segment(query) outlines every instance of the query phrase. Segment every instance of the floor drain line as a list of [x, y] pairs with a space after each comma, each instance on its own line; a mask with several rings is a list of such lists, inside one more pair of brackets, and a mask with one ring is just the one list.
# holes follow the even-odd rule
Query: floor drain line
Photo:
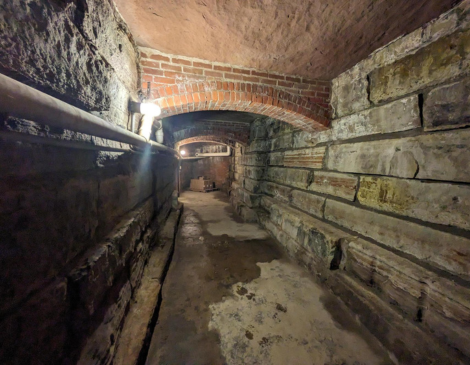
[[150, 322], [148, 327], [144, 342], [137, 361], [136, 365], [145, 365], [150, 347], [152, 337], [158, 322], [159, 314], [161, 306], [163, 299], [163, 295], [162, 295], [164, 283], [172, 261], [174, 253], [176, 243], [176, 239], [179, 228], [179, 223], [180, 219], [178, 219], [177, 224], [177, 229], [175, 233], [170, 251], [164, 269], [162, 273], [161, 284], [160, 290], [158, 294], [157, 304], [154, 311]]

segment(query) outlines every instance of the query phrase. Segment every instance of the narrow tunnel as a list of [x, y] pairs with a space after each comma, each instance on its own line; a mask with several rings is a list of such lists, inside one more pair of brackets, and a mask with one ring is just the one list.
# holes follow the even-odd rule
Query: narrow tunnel
[[175, 2], [106, 0], [5, 0], [0, 6], [0, 364], [111, 364], [115, 365], [194, 364], [383, 364], [470, 364], [470, 105], [470, 1], [330, 1], [324, 2], [190, 1]]

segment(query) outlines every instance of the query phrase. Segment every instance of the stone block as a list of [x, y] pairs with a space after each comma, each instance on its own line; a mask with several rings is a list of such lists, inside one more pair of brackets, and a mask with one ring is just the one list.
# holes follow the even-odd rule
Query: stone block
[[288, 149], [292, 148], [293, 141], [293, 137], [292, 133], [288, 133], [290, 134], [285, 134], [272, 139], [271, 142], [271, 150], [273, 151], [283, 149]]
[[261, 139], [263, 139], [267, 137], [267, 132], [266, 123], [262, 120], [254, 120], [250, 129], [250, 140]]
[[77, 365], [85, 365], [95, 363], [106, 364], [111, 362], [115, 351], [115, 344], [119, 337], [126, 312], [132, 293], [131, 285], [128, 281], [122, 287], [115, 302], [109, 307], [105, 313], [103, 321], [99, 326], [87, 340], [85, 345], [81, 352]]
[[265, 168], [256, 167], [246, 166], [241, 166], [244, 176], [255, 180], [262, 180], [264, 176], [265, 170]]
[[258, 193], [260, 190], [260, 182], [256, 180], [248, 179], [250, 178], [245, 178], [244, 181], [244, 188], [250, 192], [254, 193]]
[[19, 181], [5, 179], [0, 185], [0, 231], [2, 232], [0, 242], [0, 262], [3, 278], [0, 282], [0, 311], [14, 307], [18, 301], [25, 299], [32, 291], [37, 290], [61, 272], [77, 254], [89, 248], [95, 238], [97, 225], [98, 180], [92, 176], [71, 179], [50, 177], [45, 179], [38, 178]]
[[284, 152], [273, 152], [275, 153], [270, 153], [268, 159], [268, 165], [271, 166], [283, 166], [284, 162]]
[[421, 127], [420, 113], [417, 94], [409, 97], [378, 107], [357, 113], [332, 121], [331, 127], [333, 139], [340, 140], [354, 138], [367, 135], [390, 133], [408, 130]]
[[411, 364], [427, 364], [431, 362], [438, 364], [452, 364], [460, 355], [455, 352], [450, 351], [446, 345], [428, 333], [421, 327], [407, 320], [376, 294], [370, 288], [351, 277], [345, 271], [339, 270], [328, 278], [327, 284], [333, 292], [337, 296], [356, 314], [356, 318], [378, 338], [390, 352], [400, 359], [400, 363]]
[[253, 194], [248, 191], [244, 189], [240, 189], [239, 194], [240, 200], [250, 208], [259, 207], [260, 195], [256, 194]]
[[366, 109], [371, 105], [368, 96], [368, 91], [367, 70], [364, 70], [361, 64], [359, 64], [339, 76], [333, 80], [332, 85], [331, 104], [333, 108], [335, 118], [341, 117], [347, 115]]
[[386, 175], [406, 178], [410, 178], [470, 182], [470, 171], [467, 167], [468, 161], [468, 150], [470, 146], [470, 130], [459, 130], [422, 135], [415, 137], [367, 142], [335, 145], [330, 146], [327, 164], [328, 169], [337, 171], [381, 175]]
[[240, 216], [244, 221], [245, 222], [250, 223], [254, 223], [258, 222], [258, 216], [255, 210], [245, 205], [241, 205], [239, 209], [237, 211]]
[[313, 182], [309, 185], [308, 190], [315, 191], [320, 193], [332, 195], [340, 197], [349, 200], [354, 201], [356, 193], [358, 178], [353, 175], [322, 171], [314, 171], [314, 177]]
[[270, 141], [266, 140], [263, 140], [257, 139], [253, 141], [252, 141], [250, 145], [246, 148], [246, 152], [265, 152], [269, 151], [271, 146]]
[[423, 110], [424, 126], [425, 130], [440, 130], [464, 127], [470, 125], [470, 78], [467, 78], [459, 82], [437, 88], [429, 92], [424, 99], [424, 106]]
[[123, 269], [135, 250], [136, 245], [147, 225], [148, 225], [153, 214], [153, 203], [152, 199], [148, 199], [143, 205], [126, 215], [110, 234], [106, 238], [102, 243], [85, 253], [84, 257], [77, 266], [69, 275], [69, 279], [73, 284], [77, 291], [77, 295], [80, 302], [89, 314], [92, 316], [99, 307], [109, 288], [113, 286], [115, 279]]
[[470, 312], [470, 290], [450, 280], [441, 277], [405, 259], [366, 241], [361, 239], [349, 241], [347, 252], [347, 257], [349, 261], [347, 265], [349, 271], [353, 272], [368, 284], [376, 286], [384, 299], [398, 306], [407, 317], [412, 320], [418, 319], [436, 335], [453, 347], [457, 348], [468, 356], [470, 352], [467, 345], [470, 338], [469, 326]]
[[276, 199], [287, 203], [289, 201], [292, 188], [274, 183], [268, 182], [262, 182], [261, 187], [261, 192], [272, 196]]
[[267, 155], [265, 154], [252, 154], [250, 155], [244, 155], [242, 164], [250, 166], [259, 166], [261, 167], [266, 165]]
[[291, 203], [298, 208], [306, 212], [314, 215], [318, 217], [323, 217], [323, 209], [325, 202], [326, 198], [321, 196], [297, 190], [293, 190], [291, 196], [292, 196]]
[[27, 301], [17, 306], [13, 312], [3, 317], [0, 321], [0, 363], [5, 364], [42, 364], [63, 363], [59, 360], [67, 356], [64, 350], [66, 346], [69, 327], [69, 298], [67, 290], [67, 282], [64, 278], [56, 280], [30, 297]]
[[334, 257], [341, 244], [342, 240], [350, 237], [347, 233], [333, 227], [331, 225], [318, 220], [296, 209], [289, 207], [284, 204], [271, 201], [268, 209], [270, 213], [270, 220], [279, 227], [296, 242], [315, 257], [316, 264], [321, 263], [321, 268], [329, 268]]
[[319, 148], [308, 149], [294, 150], [286, 151], [284, 155], [284, 166], [291, 167], [302, 167], [319, 169], [323, 167], [323, 162], [326, 150], [326, 147], [317, 147]]
[[440, 231], [411, 222], [357, 207], [344, 203], [327, 199], [325, 207], [325, 219], [372, 239], [394, 249], [413, 256], [422, 261], [468, 280], [470, 276], [470, 264], [466, 258], [470, 256], [470, 239], [453, 235], [446, 232]]
[[332, 129], [328, 129], [328, 130], [312, 133], [304, 131], [297, 131], [293, 133], [293, 148], [300, 148], [313, 147], [320, 143], [328, 142], [332, 139], [331, 130]]
[[286, 169], [287, 171], [285, 184], [288, 185], [298, 188], [303, 189], [307, 189], [312, 180], [312, 175], [313, 175], [312, 171], [299, 169]]
[[99, 214], [100, 224], [107, 225], [114, 223], [116, 219], [128, 212], [151, 195], [153, 180], [150, 170], [141, 169], [128, 174], [124, 174], [102, 179], [99, 185]]
[[371, 72], [370, 77], [370, 98], [372, 102], [377, 103], [399, 97], [446, 81], [462, 74], [462, 70], [465, 70], [470, 60], [470, 29], [462, 32], [457, 32], [445, 37], [441, 38], [416, 52], [389, 65], [377, 69]]
[[470, 229], [470, 186], [464, 185], [457, 185], [445, 183], [435, 183], [423, 182], [415, 180], [406, 180], [393, 178], [377, 177], [361, 177], [360, 184], [360, 188], [358, 192], [358, 199], [361, 204], [377, 209], [402, 215], [433, 223], [453, 226], [468, 230]]

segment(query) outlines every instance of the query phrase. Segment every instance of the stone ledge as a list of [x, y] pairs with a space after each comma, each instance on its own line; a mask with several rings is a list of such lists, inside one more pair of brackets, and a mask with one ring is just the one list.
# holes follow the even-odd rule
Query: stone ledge
[[408, 320], [421, 322], [425, 328], [450, 345], [470, 357], [470, 350], [468, 346], [470, 339], [470, 289], [462, 286], [453, 281], [446, 279], [415, 264], [410, 261], [367, 241], [360, 239], [355, 239], [347, 244], [344, 266], [347, 272], [354, 274], [366, 284], [377, 288], [383, 300], [396, 306]]
[[150, 254], [150, 258], [144, 270], [140, 287], [135, 291], [134, 298], [131, 302], [129, 311], [126, 317], [121, 334], [118, 341], [117, 346], [113, 360], [113, 364], [120, 365], [132, 365], [137, 364], [143, 347], [150, 329], [151, 322], [158, 302], [160, 290], [161, 290], [165, 267], [167, 267], [174, 245], [174, 241], [180, 217], [183, 209], [182, 204], [178, 209], [170, 214], [162, 230], [159, 235], [160, 237], [161, 246], [154, 248]]
[[462, 355], [431, 336], [417, 326], [405, 319], [384, 302], [368, 288], [362, 285], [342, 271], [337, 271], [327, 279], [326, 285], [351, 309], [358, 320], [370, 330], [398, 360], [404, 364], [447, 364], [464, 363], [465, 360]]

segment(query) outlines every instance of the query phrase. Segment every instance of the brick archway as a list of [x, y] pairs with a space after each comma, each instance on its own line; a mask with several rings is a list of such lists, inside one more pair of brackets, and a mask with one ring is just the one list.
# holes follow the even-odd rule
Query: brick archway
[[157, 87], [152, 90], [152, 101], [162, 108], [162, 116], [166, 117], [179, 114], [197, 111], [218, 110], [229, 110], [256, 113], [284, 121], [304, 130], [312, 132], [326, 129], [329, 125], [328, 111], [312, 102], [309, 98], [294, 94], [274, 87], [241, 82], [208, 81]]
[[204, 142], [217, 143], [227, 145], [234, 148], [236, 142], [246, 146], [245, 142], [241, 140], [237, 140], [229, 137], [224, 136], [212, 135], [202, 135], [200, 136], [192, 137], [179, 141], [175, 143], [175, 149], [177, 150], [181, 147], [185, 145], [200, 142]]

